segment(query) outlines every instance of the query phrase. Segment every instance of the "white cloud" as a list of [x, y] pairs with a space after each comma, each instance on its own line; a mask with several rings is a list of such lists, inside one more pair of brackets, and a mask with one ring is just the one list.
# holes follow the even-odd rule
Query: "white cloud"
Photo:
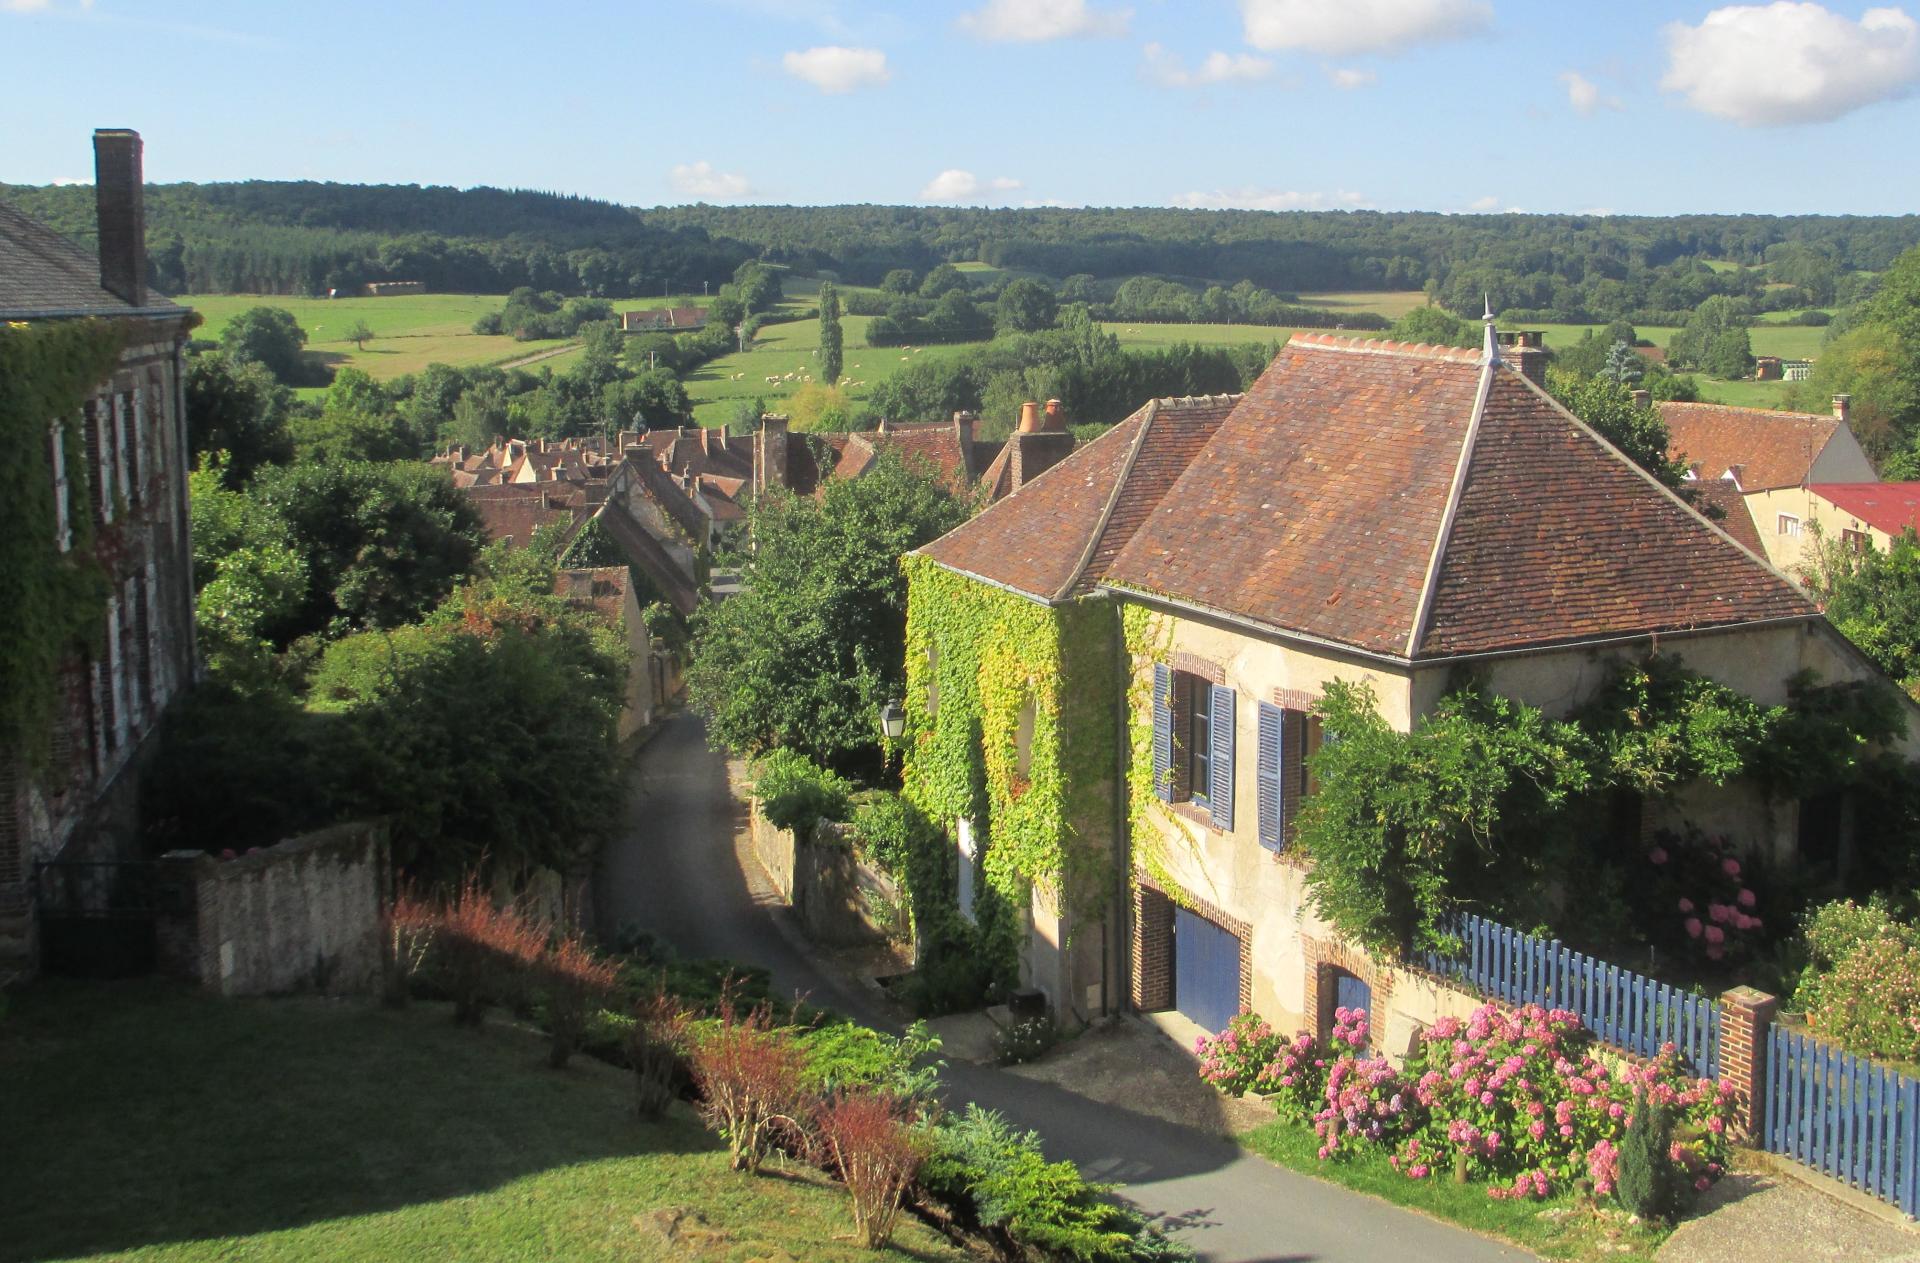
[[90, 177], [56, 177], [50, 182], [54, 187], [90, 185], [94, 182]]
[[1468, 210], [1476, 212], [1491, 212], [1498, 209], [1501, 199], [1495, 195], [1486, 195], [1469, 203]]
[[919, 198], [924, 202], [955, 202], [980, 200], [985, 194], [1013, 192], [1025, 187], [1022, 181], [1003, 176], [983, 181], [973, 173], [962, 169], [948, 169], [941, 172], [920, 191]]
[[1172, 204], [1181, 207], [1211, 209], [1293, 210], [1315, 210], [1363, 206], [1367, 203], [1360, 193], [1351, 191], [1309, 192], [1242, 187], [1209, 191], [1191, 191], [1172, 198]]
[[1334, 86], [1339, 89], [1348, 91], [1355, 90], [1374, 84], [1377, 80], [1377, 73], [1367, 69], [1344, 67], [1342, 68], [1330, 68], [1327, 73]]
[[1669, 62], [1661, 87], [1682, 94], [1693, 109], [1747, 126], [1773, 126], [1831, 121], [1864, 106], [1906, 95], [1920, 80], [1920, 24], [1898, 8], [1867, 8], [1857, 23], [1818, 4], [1782, 1], [1774, 4], [1728, 6], [1709, 12], [1697, 27], [1675, 22], [1665, 28]]
[[1616, 97], [1603, 95], [1597, 85], [1576, 71], [1569, 70], [1561, 73], [1557, 78], [1566, 88], [1569, 103], [1575, 111], [1583, 116], [1590, 116], [1598, 110], [1619, 110], [1623, 108], [1621, 101]]
[[879, 50], [836, 46], [821, 46], [798, 52], [788, 51], [783, 58], [783, 64], [788, 73], [809, 83], [827, 94], [846, 94], [860, 88], [884, 85], [891, 77], [884, 52]]
[[1270, 60], [1245, 53], [1231, 54], [1220, 51], [1211, 52], [1197, 68], [1189, 70], [1181, 57], [1157, 43], [1148, 43], [1142, 48], [1145, 60], [1143, 72], [1150, 80], [1163, 86], [1180, 88], [1202, 86], [1234, 81], [1252, 81], [1268, 77], [1274, 69]]
[[709, 161], [702, 160], [693, 163], [676, 165], [670, 171], [671, 182], [676, 192], [686, 196], [707, 200], [733, 200], [748, 196], [753, 191], [750, 183], [743, 175], [716, 170]]
[[980, 39], [999, 42], [1036, 42], [1083, 36], [1116, 37], [1126, 34], [1132, 14], [1130, 8], [1103, 9], [1090, 7], [1085, 0], [989, 0], [980, 10], [962, 15], [958, 21], [960, 28]]
[[1322, 0], [1240, 0], [1246, 42], [1261, 50], [1301, 49], [1331, 56], [1397, 52], [1413, 45], [1462, 38], [1488, 26], [1493, 12], [1490, 0], [1342, 0], [1337, 4]]

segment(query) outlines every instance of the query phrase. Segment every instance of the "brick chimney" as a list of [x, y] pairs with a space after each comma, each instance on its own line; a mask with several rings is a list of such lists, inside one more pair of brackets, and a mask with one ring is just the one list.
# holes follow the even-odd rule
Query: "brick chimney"
[[784, 414], [764, 414], [755, 437], [753, 471], [753, 485], [756, 492], [764, 491], [770, 486], [786, 488], [788, 481], [788, 416]]
[[1524, 330], [1498, 333], [1502, 360], [1512, 365], [1519, 373], [1530, 381], [1544, 388], [1547, 353], [1545, 349], [1543, 331]]
[[1834, 417], [1843, 424], [1849, 423], [1851, 394], [1834, 394], [1832, 398], [1832, 408]]
[[147, 305], [144, 203], [143, 148], [139, 134], [131, 129], [102, 129], [95, 130], [96, 198], [101, 286], [138, 309]]
[[1637, 408], [1646, 408], [1651, 406], [1651, 391], [1646, 389], [1635, 389], [1630, 392], [1633, 405]]
[[1031, 433], [1038, 432], [1041, 428], [1041, 415], [1039, 402], [1028, 401], [1022, 404], [1017, 427], [1017, 433]]

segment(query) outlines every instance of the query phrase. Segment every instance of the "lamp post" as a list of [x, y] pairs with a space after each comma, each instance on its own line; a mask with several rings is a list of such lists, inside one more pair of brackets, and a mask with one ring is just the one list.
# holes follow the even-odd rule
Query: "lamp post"
[[906, 719], [905, 710], [898, 701], [889, 701], [880, 708], [880, 723], [883, 734], [889, 741], [899, 740], [904, 734]]

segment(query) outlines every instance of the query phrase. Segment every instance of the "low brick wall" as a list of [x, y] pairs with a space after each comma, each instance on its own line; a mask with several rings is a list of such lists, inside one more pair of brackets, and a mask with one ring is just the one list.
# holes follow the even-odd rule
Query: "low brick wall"
[[332, 994], [374, 991], [381, 976], [384, 955], [383, 918], [390, 894], [388, 838], [384, 824], [363, 822], [339, 825], [225, 861], [199, 851], [176, 851], [162, 857], [163, 908], [159, 924], [161, 965], [168, 972], [198, 980], [205, 989], [228, 997], [312, 990]]

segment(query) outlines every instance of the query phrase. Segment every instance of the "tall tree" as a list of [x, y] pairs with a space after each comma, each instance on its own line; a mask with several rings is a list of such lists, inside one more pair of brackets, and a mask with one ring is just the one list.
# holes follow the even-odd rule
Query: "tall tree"
[[313, 372], [305, 363], [301, 350], [307, 343], [307, 333], [286, 309], [263, 305], [250, 308], [231, 319], [221, 335], [221, 346], [234, 360], [258, 362], [286, 386], [307, 385]]
[[1685, 467], [1667, 458], [1670, 433], [1656, 408], [1637, 404], [1629, 387], [1605, 376], [1583, 377], [1557, 369], [1548, 370], [1548, 391], [1559, 403], [1668, 487], [1678, 489], [1683, 481]]
[[841, 310], [837, 287], [830, 282], [824, 282], [819, 288], [819, 352], [822, 379], [828, 388], [836, 386], [840, 379], [844, 362], [843, 331], [841, 321]]
[[234, 359], [219, 350], [192, 355], [187, 361], [185, 382], [189, 444], [193, 456], [224, 451], [220, 477], [227, 487], [241, 487], [260, 465], [286, 463], [294, 457], [293, 442], [286, 427], [292, 394], [259, 362]]

